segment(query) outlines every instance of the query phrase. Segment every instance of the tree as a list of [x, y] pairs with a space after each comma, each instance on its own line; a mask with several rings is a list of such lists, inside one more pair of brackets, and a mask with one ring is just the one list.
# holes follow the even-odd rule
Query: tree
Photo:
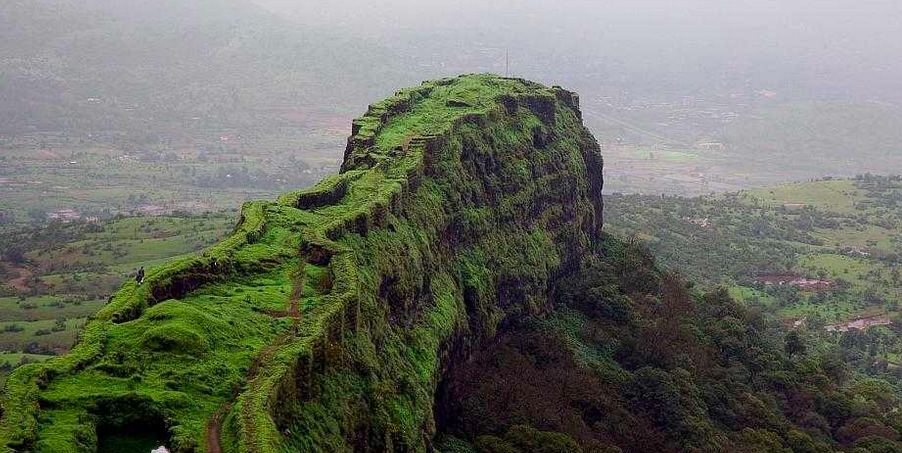
[[25, 251], [21, 245], [12, 244], [8, 244], [7, 249], [3, 253], [3, 259], [12, 263], [17, 264], [23, 264], [27, 261], [24, 255]]
[[798, 354], [804, 354], [806, 351], [806, 346], [804, 341], [798, 331], [793, 330], [786, 335], [785, 340], [785, 345], [784, 349], [787, 354], [791, 356]]

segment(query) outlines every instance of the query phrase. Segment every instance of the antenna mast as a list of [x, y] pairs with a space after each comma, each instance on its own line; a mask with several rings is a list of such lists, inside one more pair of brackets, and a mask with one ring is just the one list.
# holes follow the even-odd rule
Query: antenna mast
[[506, 49], [506, 64], [505, 77], [509, 77], [510, 75], [510, 66], [509, 49]]

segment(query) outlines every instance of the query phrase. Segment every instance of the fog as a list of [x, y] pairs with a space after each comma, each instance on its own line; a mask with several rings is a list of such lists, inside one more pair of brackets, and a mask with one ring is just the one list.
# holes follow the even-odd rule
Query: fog
[[[365, 111], [368, 104], [423, 80], [479, 72], [511, 75], [579, 91], [585, 122], [602, 144], [607, 159], [608, 191], [696, 194], [729, 191], [795, 180], [866, 173], [902, 173], [902, 3], [894, 0], [614, 1], [557, 0], [483, 1], [341, 0], [8, 0], [0, 2], [0, 178], [15, 183], [0, 202], [16, 222], [62, 209], [120, 212], [150, 207], [196, 206], [235, 207], [244, 199], [266, 197], [315, 182], [339, 169], [351, 119]], [[173, 190], [165, 196], [149, 200], [162, 177]], [[74, 203], [67, 189], [80, 186], [85, 196]], [[110, 180], [118, 181], [116, 190], [96, 190]], [[41, 184], [56, 177], [53, 192]], [[671, 152], [674, 160], [650, 159]], [[158, 162], [166, 162], [166, 175], [161, 176]], [[75, 171], [69, 162], [87, 166]]]
[[680, 0], [610, 1], [563, 0], [426, 2], [394, 0], [378, 2], [356, 0], [336, 2], [260, 0], [260, 4], [309, 27], [325, 27], [439, 61], [452, 53], [472, 53], [474, 45], [497, 50], [477, 64], [502, 70], [503, 49], [511, 51], [513, 72], [527, 77], [583, 84], [618, 82], [665, 95], [720, 87], [733, 88], [751, 84], [804, 97], [867, 97], [898, 102], [902, 86], [902, 3], [890, 0], [860, 1], [843, 0], [737, 1]]

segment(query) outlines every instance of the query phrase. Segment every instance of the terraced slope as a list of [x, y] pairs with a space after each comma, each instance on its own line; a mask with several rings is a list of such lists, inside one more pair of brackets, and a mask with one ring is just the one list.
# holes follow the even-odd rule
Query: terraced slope
[[143, 285], [128, 284], [91, 320], [73, 353], [48, 363], [21, 368], [10, 377], [2, 403], [0, 438], [6, 451], [73, 452], [112, 451], [163, 443], [178, 452], [377, 451], [427, 451], [436, 428], [432, 408], [435, 390], [446, 367], [478, 343], [492, 338], [502, 325], [547, 309], [546, 292], [555, 279], [571, 271], [601, 229], [602, 161], [597, 143], [582, 125], [576, 94], [516, 79], [474, 75], [425, 83], [374, 105], [354, 124], [341, 173], [308, 190], [286, 194], [277, 201], [245, 204], [238, 226], [228, 240], [197, 256], [151, 270]]

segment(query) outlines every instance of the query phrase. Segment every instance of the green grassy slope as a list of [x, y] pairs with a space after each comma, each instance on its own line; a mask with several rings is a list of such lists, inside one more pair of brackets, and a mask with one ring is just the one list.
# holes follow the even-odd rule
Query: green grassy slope
[[[233, 213], [213, 213], [202, 216], [127, 217], [88, 222], [52, 223], [43, 227], [20, 230], [0, 236], [0, 307], [0, 351], [4, 351], [10, 365], [17, 366], [19, 357], [44, 358], [65, 353], [70, 350], [88, 317], [100, 310], [125, 281], [130, 280], [139, 266], [152, 267], [203, 249], [221, 240], [234, 225]], [[4, 381], [9, 371], [0, 359], [0, 381]]]
[[493, 334], [507, 318], [542, 312], [549, 283], [572, 267], [601, 227], [601, 162], [598, 145], [582, 125], [575, 94], [496, 76], [466, 76], [422, 84], [371, 106], [366, 116], [355, 121], [341, 174], [307, 190], [287, 194], [275, 202], [248, 202], [231, 237], [206, 251], [150, 270], [144, 285], [128, 284], [88, 323], [71, 355], [18, 369], [7, 381], [0, 423], [0, 438], [7, 451], [106, 451], [144, 441], [128, 434], [143, 426], [176, 451], [272, 452], [277, 451], [403, 451], [427, 449], [436, 428], [431, 406], [439, 374], [452, 355]]

